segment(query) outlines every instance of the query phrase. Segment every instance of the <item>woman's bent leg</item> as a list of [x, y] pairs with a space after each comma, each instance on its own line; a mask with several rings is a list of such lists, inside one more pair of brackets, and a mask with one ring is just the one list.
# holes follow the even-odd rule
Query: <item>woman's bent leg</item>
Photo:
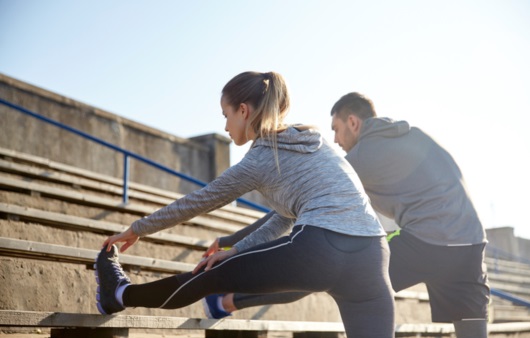
[[385, 238], [374, 239], [371, 246], [359, 252], [353, 253], [349, 265], [350, 269], [345, 269], [341, 275], [337, 277], [336, 286], [329, 292], [338, 304], [341, 315], [348, 337], [380, 338], [387, 337], [394, 337], [394, 327], [395, 323], [394, 312], [394, 297], [388, 273], [389, 256], [390, 252]]
[[354, 302], [342, 300], [337, 300], [337, 302], [345, 328], [348, 337], [379, 338], [389, 338], [394, 337], [395, 322], [394, 317], [394, 300], [389, 294], [384, 296], [364, 302]]

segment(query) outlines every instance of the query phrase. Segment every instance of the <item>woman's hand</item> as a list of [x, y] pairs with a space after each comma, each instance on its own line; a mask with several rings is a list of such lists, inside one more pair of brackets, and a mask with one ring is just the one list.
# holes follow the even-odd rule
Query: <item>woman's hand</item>
[[198, 264], [195, 268], [192, 273], [195, 274], [203, 267], [205, 266], [205, 271], [211, 270], [212, 266], [218, 262], [222, 261], [233, 256], [238, 252], [235, 248], [231, 248], [230, 250], [224, 251], [218, 251], [215, 253], [207, 257], [200, 262]]
[[130, 226], [128, 229], [121, 233], [108, 237], [103, 244], [103, 247], [107, 246], [107, 253], [111, 250], [112, 245], [118, 242], [126, 242], [121, 247], [119, 251], [122, 252], [126, 251], [129, 247], [133, 245], [139, 240], [139, 236], [134, 233]]
[[219, 238], [216, 238], [214, 241], [202, 256], [203, 257], [208, 257], [217, 252], [220, 250], [219, 245]]

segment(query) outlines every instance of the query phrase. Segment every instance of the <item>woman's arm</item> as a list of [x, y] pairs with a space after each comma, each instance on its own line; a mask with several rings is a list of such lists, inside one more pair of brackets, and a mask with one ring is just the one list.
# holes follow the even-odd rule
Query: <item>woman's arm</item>
[[176, 225], [197, 216], [219, 208], [233, 201], [244, 194], [257, 188], [258, 180], [254, 166], [254, 161], [245, 157], [240, 163], [227, 169], [224, 173], [204, 187], [187, 195], [160, 209], [148, 216], [134, 222], [132, 226], [134, 233], [140, 236], [143, 236], [157, 232]]
[[223, 248], [227, 247], [231, 247], [244, 238], [262, 226], [275, 212], [271, 211], [263, 217], [259, 219], [255, 222], [230, 235], [225, 236], [216, 238], [210, 246], [203, 255], [203, 257], [207, 257], [213, 254]]
[[233, 247], [239, 252], [262, 243], [268, 242], [276, 239], [283, 235], [292, 227], [294, 220], [280, 215], [278, 213], [274, 213], [264, 224], [255, 231], [251, 233], [240, 241], [236, 243]]
[[216, 179], [201, 189], [193, 192], [156, 211], [148, 216], [137, 220], [125, 231], [120, 234], [109, 237], [104, 243], [109, 249], [114, 243], [121, 242], [126, 242], [121, 249], [122, 252], [137, 242], [139, 237], [151, 234], [176, 225], [192, 218], [223, 206], [231, 202], [242, 195], [257, 188], [259, 184], [259, 180], [257, 176], [253, 159], [246, 156], [241, 162], [236, 165], [231, 167]]
[[236, 232], [232, 234], [227, 236], [219, 237], [219, 247], [227, 247], [235, 245], [238, 242], [259, 228], [269, 220], [275, 213], [275, 211], [271, 211], [261, 218], [252, 224], [247, 226]]

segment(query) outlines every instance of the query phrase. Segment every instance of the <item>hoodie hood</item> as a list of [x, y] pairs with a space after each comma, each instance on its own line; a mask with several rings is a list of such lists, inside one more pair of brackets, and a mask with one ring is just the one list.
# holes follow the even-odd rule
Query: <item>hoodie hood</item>
[[388, 118], [369, 118], [365, 120], [364, 119], [360, 135], [360, 139], [376, 134], [378, 137], [393, 138], [402, 136], [410, 132], [411, 128], [408, 122], [404, 121], [396, 121], [392, 119]]
[[[301, 153], [313, 153], [322, 147], [323, 142], [323, 138], [319, 131], [312, 129], [306, 129], [302, 130], [296, 129], [298, 125], [288, 126], [287, 129], [277, 134], [277, 148]], [[273, 147], [272, 139], [266, 138], [258, 138], [255, 142], [254, 147], [260, 146]]]

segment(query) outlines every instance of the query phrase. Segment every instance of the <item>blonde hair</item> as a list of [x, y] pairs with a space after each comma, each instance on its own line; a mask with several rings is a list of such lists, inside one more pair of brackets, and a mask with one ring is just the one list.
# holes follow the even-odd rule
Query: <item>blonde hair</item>
[[285, 80], [280, 74], [273, 72], [264, 73], [256, 72], [244, 72], [234, 77], [223, 87], [222, 94], [227, 103], [233, 107], [237, 107], [242, 103], [252, 106], [253, 110], [247, 128], [251, 128], [257, 137], [267, 139], [271, 141], [275, 154], [276, 163], [279, 171], [279, 165], [277, 151], [277, 132], [285, 130], [286, 126], [283, 121], [289, 110], [290, 104], [290, 100], [288, 91]]

